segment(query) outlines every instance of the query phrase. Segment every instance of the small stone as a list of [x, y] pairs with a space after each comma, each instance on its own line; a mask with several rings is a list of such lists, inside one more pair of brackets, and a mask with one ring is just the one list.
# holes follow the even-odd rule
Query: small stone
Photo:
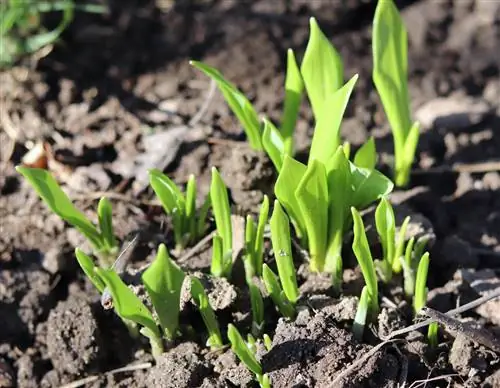
[[442, 97], [429, 101], [416, 110], [415, 116], [424, 128], [439, 128], [460, 130], [482, 122], [491, 110], [489, 104], [485, 101], [479, 98], [457, 94], [447, 97]]
[[64, 254], [64, 251], [62, 250], [60, 244], [52, 247], [47, 251], [43, 257], [42, 263], [42, 267], [50, 273], [55, 274], [62, 271], [67, 268], [68, 261]]
[[454, 341], [449, 356], [449, 361], [456, 372], [462, 376], [468, 376], [472, 369], [484, 370], [487, 368], [487, 364], [481, 352], [477, 351], [474, 346], [474, 342], [470, 341], [464, 334], [458, 333]]

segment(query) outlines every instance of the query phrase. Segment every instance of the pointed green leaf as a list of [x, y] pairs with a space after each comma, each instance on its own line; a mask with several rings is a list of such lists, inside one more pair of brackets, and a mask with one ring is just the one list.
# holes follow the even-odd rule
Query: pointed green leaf
[[282, 168], [276, 181], [274, 190], [277, 198], [284, 207], [294, 223], [297, 234], [301, 239], [305, 234], [305, 226], [303, 216], [295, 195], [295, 191], [306, 171], [307, 167], [303, 164], [285, 154]]
[[264, 326], [264, 304], [261, 292], [255, 283], [250, 279], [248, 282], [252, 314], [252, 333], [256, 336], [260, 336]]
[[278, 173], [282, 167], [285, 150], [285, 142], [281, 134], [271, 121], [265, 118], [263, 119], [264, 125], [264, 129], [262, 137], [262, 141], [263, 147], [266, 152], [273, 163]]
[[97, 274], [94, 270], [95, 266], [94, 261], [80, 249], [76, 247], [75, 253], [77, 260], [80, 266], [86, 275], [87, 277], [98, 290], [101, 294], [106, 287], [104, 282]]
[[317, 120], [324, 108], [323, 105], [328, 98], [342, 86], [343, 80], [343, 66], [341, 57], [320, 29], [315, 19], [311, 17], [310, 22], [310, 32], [309, 39], [301, 66], [301, 72], [305, 87], [311, 104], [315, 119]]
[[219, 235], [215, 234], [212, 240], [212, 251], [211, 270], [211, 274], [217, 277], [221, 277], [225, 276], [225, 270], [223, 252], [223, 243], [222, 239]]
[[377, 154], [375, 144], [373, 137], [370, 137], [367, 142], [364, 143], [358, 150], [355, 155], [354, 160], [354, 164], [359, 167], [369, 169], [375, 169], [376, 164], [377, 160]]
[[248, 347], [244, 340], [235, 326], [229, 323], [227, 333], [229, 341], [231, 342], [231, 349], [245, 366], [256, 375], [262, 375], [262, 367]]
[[17, 166], [16, 170], [25, 177], [48, 207], [57, 215], [80, 231], [92, 244], [98, 251], [104, 248], [100, 233], [97, 229], [85, 216], [85, 215], [76, 208], [66, 194], [61, 188], [53, 176], [47, 170], [36, 168], [32, 168]]
[[364, 208], [374, 201], [392, 192], [394, 185], [391, 180], [377, 170], [371, 170], [355, 166], [353, 163], [350, 163], [352, 180], [353, 194], [351, 201], [351, 205], [360, 209]]
[[272, 244], [279, 275], [284, 292], [289, 301], [293, 303], [297, 301], [299, 294], [293, 261], [291, 245], [291, 238], [288, 218], [278, 201], [275, 199], [274, 208], [270, 222]]
[[196, 206], [196, 195], [197, 189], [196, 180], [193, 174], [191, 174], [188, 179], [186, 187], [185, 206], [185, 225], [183, 225], [184, 233], [188, 233], [188, 240], [192, 241], [192, 240], [197, 238], [197, 229]]
[[261, 276], [262, 272], [263, 257], [263, 253], [264, 237], [265, 227], [267, 223], [269, 211], [269, 199], [267, 195], [264, 195], [264, 197], [260, 210], [259, 216], [255, 238], [255, 244], [254, 248], [256, 272], [257, 276]]
[[[375, 212], [375, 219], [376, 227], [383, 250], [383, 259], [386, 264], [386, 266], [391, 272], [394, 259], [399, 260], [399, 258], [395, 258], [395, 231], [396, 229], [394, 211], [389, 201], [383, 196]], [[390, 274], [384, 274], [388, 278], [384, 281], [390, 280]]]
[[314, 159], [326, 164], [335, 152], [340, 144], [340, 130], [341, 122], [351, 94], [358, 77], [357, 73], [341, 88], [334, 93], [325, 96], [322, 109], [318, 116], [316, 116], [316, 123], [309, 155], [309, 162]]
[[212, 177], [210, 190], [210, 194], [214, 216], [218, 234], [222, 238], [223, 246], [223, 256], [230, 255], [232, 251], [232, 238], [231, 215], [227, 189], [218, 171], [215, 167], [212, 167]]
[[420, 134], [419, 123], [415, 122], [411, 128], [406, 138], [403, 149], [402, 154], [397, 156], [400, 158], [396, 158], [395, 162], [395, 182], [397, 186], [402, 187], [407, 186], [409, 182], [411, 169], [415, 156], [416, 150], [418, 143]]
[[112, 221], [112, 206], [110, 202], [106, 197], [102, 197], [98, 205], [98, 216], [99, 226], [102, 238], [102, 240], [109, 250], [115, 249], [118, 245], [116, 239], [114, 235]]
[[301, 102], [304, 88], [304, 83], [292, 49], [288, 49], [287, 54], [287, 68], [285, 84], [285, 95], [283, 116], [280, 131], [285, 141], [285, 152], [289, 155], [293, 155], [294, 149], [293, 136]]
[[362, 290], [357, 309], [353, 324], [353, 328], [352, 328], [354, 336], [358, 341], [362, 341], [363, 338], [364, 328], [367, 322], [368, 312], [370, 305], [370, 295], [368, 291], [368, 287], [365, 285]]
[[241, 91], [238, 90], [233, 84], [226, 80], [220, 72], [214, 68], [201, 62], [195, 61], [190, 61], [191, 65], [199, 69], [216, 82], [219, 88], [230, 108], [242, 125], [248, 139], [251, 147], [257, 150], [262, 150], [261, 137], [261, 131], [258, 116], [254, 108], [250, 102]]
[[352, 193], [351, 184], [351, 175], [349, 161], [345, 155], [343, 147], [339, 146], [337, 150], [327, 165], [329, 202], [328, 207], [328, 228], [327, 253], [324, 271], [335, 274], [335, 278], [341, 278], [342, 262], [341, 253], [347, 218], [350, 218], [350, 211], [349, 211]]
[[356, 209], [353, 206], [351, 209], [353, 220], [354, 239], [352, 244], [352, 248], [362, 272], [369, 293], [371, 297], [372, 307], [372, 314], [378, 314], [378, 287], [376, 273], [374, 264], [365, 232], [364, 224], [360, 215]]
[[179, 317], [181, 290], [185, 275], [184, 273], [171, 259], [164, 244], [160, 244], [156, 258], [142, 275], [142, 280], [156, 312], [161, 326], [166, 334], [167, 338], [172, 339], [176, 336], [177, 329], [179, 324]]
[[401, 261], [400, 259], [403, 255], [405, 250], [406, 232], [408, 226], [410, 221], [410, 216], [407, 216], [403, 221], [402, 225], [399, 229], [395, 244], [394, 256], [393, 265], [393, 272], [397, 273], [401, 272]]
[[197, 224], [197, 236], [203, 236], [207, 227], [207, 217], [211, 206], [211, 202], [210, 195], [207, 195], [203, 204], [199, 212]]
[[329, 200], [328, 195], [326, 172], [325, 165], [314, 158], [309, 164], [306, 171], [295, 192], [295, 196], [301, 212], [303, 216], [307, 235], [311, 260], [310, 264], [312, 271], [321, 272], [323, 271], [326, 255], [326, 249], [328, 226], [327, 212]]
[[209, 334], [208, 344], [212, 348], [218, 348], [224, 345], [223, 343], [217, 319], [204, 288], [200, 280], [195, 277], [191, 277], [191, 295], [199, 310], [206, 327]]
[[429, 254], [427, 251], [421, 258], [419, 262], [416, 278], [415, 286], [414, 305], [414, 309], [417, 314], [425, 305], [427, 298], [427, 281], [429, 262]]
[[281, 314], [286, 317], [292, 319], [295, 314], [295, 310], [292, 304], [287, 299], [279, 283], [278, 278], [274, 272], [265, 264], [263, 266], [263, 280], [267, 291], [271, 297], [271, 298]]
[[110, 292], [113, 298], [113, 302], [115, 310], [120, 317], [124, 319], [130, 320], [146, 328], [157, 337], [161, 337], [157, 326], [150, 312], [134, 292], [127, 286], [113, 269], [105, 269], [96, 267], [95, 271], [99, 277], [103, 280]]
[[150, 184], [161, 203], [166, 213], [171, 214], [175, 212], [180, 212], [185, 213], [185, 199], [183, 194], [177, 185], [173, 181], [160, 171], [156, 169], [152, 169], [148, 171], [150, 180]]

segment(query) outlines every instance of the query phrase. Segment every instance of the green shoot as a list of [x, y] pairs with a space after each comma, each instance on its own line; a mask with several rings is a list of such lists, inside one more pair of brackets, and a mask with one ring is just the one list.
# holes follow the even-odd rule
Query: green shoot
[[292, 49], [287, 50], [287, 67], [285, 85], [285, 92], [284, 109], [280, 131], [284, 141], [284, 152], [289, 155], [294, 155], [294, 147], [293, 136], [304, 89], [304, 83]]
[[407, 32], [397, 8], [392, 0], [379, 0], [377, 5], [373, 22], [372, 48], [373, 52], [373, 80], [379, 94], [393, 134], [395, 154], [395, 167], [394, 172], [396, 186], [406, 186], [409, 180], [410, 172], [419, 138], [419, 126], [417, 122], [412, 125], [411, 119], [408, 86]]
[[88, 278], [91, 282], [98, 290], [100, 294], [102, 294], [106, 286], [104, 282], [95, 271], [94, 261], [80, 249], [76, 247], [75, 251], [75, 255], [80, 266]]
[[[232, 233], [231, 214], [228, 196], [227, 189], [219, 173], [214, 166], [212, 169], [212, 177], [210, 191], [210, 196], [215, 219], [218, 237], [222, 240], [222, 252], [216, 259], [217, 265], [212, 264], [212, 274], [215, 276], [219, 276], [230, 277], [232, 269]], [[214, 247], [216, 243], [214, 240]]]
[[410, 217], [408, 215], [404, 220], [399, 230], [394, 250], [393, 272], [400, 273], [402, 268], [402, 263], [400, 258], [404, 256], [403, 255], [405, 250], [405, 245], [406, 231], [410, 221]]
[[241, 91], [238, 90], [233, 84], [226, 80], [220, 72], [214, 68], [201, 62], [195, 61], [190, 61], [190, 64], [200, 70], [216, 82], [220, 90], [233, 113], [237, 117], [245, 132], [251, 147], [256, 150], [263, 150], [261, 139], [261, 129], [257, 113], [250, 102]]
[[421, 258], [419, 262], [417, 272], [415, 286], [415, 291], [413, 303], [414, 310], [416, 315], [425, 305], [427, 298], [427, 279], [429, 263], [429, 254], [427, 251]]
[[210, 348], [214, 349], [222, 347], [223, 343], [219, 327], [216, 316], [209, 302], [208, 297], [200, 280], [195, 277], [191, 277], [191, 286], [190, 291], [193, 299], [199, 310], [208, 332], [209, 336], [207, 344]]
[[[404, 291], [407, 298], [410, 299], [413, 297], [415, 290], [415, 263], [414, 257], [416, 257], [413, 248], [415, 243], [415, 239], [413, 236], [408, 242], [405, 250], [405, 254], [403, 258], [400, 258], [403, 270]], [[420, 253], [420, 258], [422, 255]]]
[[263, 255], [264, 233], [266, 223], [267, 223], [269, 211], [269, 198], [265, 195], [260, 209], [258, 223], [256, 226], [253, 218], [249, 215], [247, 216], [245, 228], [245, 267], [246, 277], [249, 278], [262, 275]]
[[387, 283], [392, 279], [393, 260], [399, 260], [399, 258], [395, 256], [396, 245], [395, 247], [395, 233], [396, 229], [394, 211], [389, 201], [384, 196], [380, 202], [376, 209], [375, 216], [376, 229], [383, 249], [383, 257], [381, 261], [377, 261], [379, 272], [383, 281]]
[[363, 221], [358, 211], [353, 206], [351, 210], [354, 224], [353, 228], [354, 232], [354, 239], [352, 244], [352, 248], [362, 272], [366, 285], [369, 296], [369, 316], [373, 318], [377, 316], [379, 311], [378, 296], [378, 287], [375, 268], [366, 235]]
[[254, 353], [250, 349], [245, 342], [243, 338], [235, 326], [229, 323], [227, 333], [231, 346], [232, 350], [243, 364], [255, 375], [257, 380], [262, 388], [270, 388], [270, 383], [269, 379], [267, 375], [263, 375], [262, 368], [261, 364], [256, 358]]
[[212, 239], [212, 253], [211, 268], [210, 270], [212, 275], [217, 277], [221, 277], [225, 276], [226, 264], [224, 260], [222, 239], [219, 235], [215, 234]]
[[166, 213], [172, 217], [175, 241], [177, 250], [181, 250], [199, 240], [205, 232], [206, 228], [206, 220], [211, 201], [208, 197], [197, 215], [196, 209], [196, 183], [194, 175], [190, 176], [187, 183], [185, 196], [173, 181], [160, 171], [156, 169], [150, 169], [149, 174], [150, 184], [161, 203]]
[[[358, 78], [358, 75], [354, 75], [344, 86], [330, 94], [325, 94], [320, 101], [321, 105], [321, 109], [319, 113], [315, 113], [316, 122], [309, 155], [309, 164], [314, 158], [326, 165], [337, 149], [341, 145], [340, 132], [341, 122], [347, 106], [351, 94]], [[313, 71], [319, 74], [318, 68]]]
[[247, 282], [249, 289], [251, 305], [252, 313], [252, 328], [251, 332], [255, 337], [259, 337], [264, 327], [264, 304], [262, 296], [259, 288], [250, 278]]
[[367, 286], [365, 285], [362, 290], [353, 324], [353, 332], [354, 336], [358, 341], [362, 341], [363, 338], [364, 328], [367, 322], [368, 313], [370, 305], [371, 304], [369, 291]]
[[[418, 263], [418, 267], [417, 272], [415, 283], [415, 291], [414, 295], [413, 304], [415, 314], [417, 314], [426, 304], [428, 288], [427, 287], [427, 279], [429, 263], [429, 253], [425, 252], [421, 257]], [[437, 323], [435, 322], [429, 325], [427, 335], [428, 341], [431, 347], [436, 347], [438, 343], [438, 332], [439, 328]]]
[[267, 351], [270, 351], [272, 348], [272, 341], [268, 334], [264, 334], [263, 337], [263, 339], [264, 345]]
[[289, 319], [293, 319], [295, 315], [295, 308], [293, 304], [287, 298], [280, 285], [278, 278], [274, 272], [265, 264], [263, 266], [263, 280], [266, 288], [271, 297], [271, 298], [281, 314]]
[[343, 66], [341, 57], [320, 29], [315, 19], [311, 17], [310, 22], [310, 35], [302, 63], [300, 68], [305, 87], [310, 101], [314, 116], [317, 120], [322, 114], [328, 99], [333, 94], [342, 86], [343, 80]]
[[277, 265], [279, 276], [286, 298], [293, 304], [299, 299], [299, 293], [297, 285], [295, 270], [292, 257], [291, 238], [289, 224], [289, 220], [286, 214], [277, 200], [275, 200], [273, 213], [270, 221], [272, 245]]
[[173, 262], [169, 256], [165, 244], [160, 244], [156, 258], [142, 275], [142, 280], [156, 312], [161, 326], [167, 338], [171, 341], [176, 336], [179, 323], [179, 318], [181, 291], [182, 286], [185, 276], [184, 272]]
[[96, 267], [95, 272], [102, 280], [109, 289], [113, 298], [113, 303], [116, 313], [124, 320], [130, 320], [142, 326], [140, 332], [149, 339], [152, 349], [153, 356], [157, 357], [163, 353], [163, 345], [161, 335], [157, 325], [151, 313], [134, 292], [127, 286], [113, 269], [105, 269]]
[[114, 237], [111, 221], [111, 204], [105, 199], [101, 199], [98, 210], [99, 216], [100, 230], [80, 211], [76, 208], [66, 194], [61, 188], [53, 176], [47, 170], [36, 168], [32, 168], [17, 166], [16, 170], [25, 177], [41, 198], [49, 208], [54, 213], [77, 229], [91, 243], [96, 255], [99, 259], [101, 266], [106, 267], [111, 266], [118, 251], [116, 240]]

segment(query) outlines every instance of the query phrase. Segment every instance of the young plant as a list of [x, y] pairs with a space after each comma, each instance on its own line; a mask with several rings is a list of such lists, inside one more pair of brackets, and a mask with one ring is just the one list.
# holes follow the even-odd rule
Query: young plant
[[212, 171], [212, 177], [210, 191], [210, 196], [217, 230], [217, 234], [213, 237], [213, 250], [211, 268], [212, 275], [220, 277], [222, 276], [229, 278], [231, 274], [233, 262], [232, 253], [232, 234], [231, 213], [228, 196], [227, 189], [217, 169], [213, 166]]
[[86, 237], [92, 246], [96, 256], [98, 257], [100, 266], [105, 267], [110, 267], [115, 259], [118, 252], [118, 247], [116, 239], [114, 236], [112, 224], [112, 212], [111, 203], [105, 198], [101, 198], [98, 207], [98, 226], [96, 226], [80, 211], [75, 207], [69, 198], [59, 185], [53, 176], [47, 170], [36, 168], [32, 168], [17, 166], [16, 170], [25, 177], [51, 211], [70, 224]]
[[281, 314], [285, 317], [292, 319], [295, 317], [295, 308], [294, 304], [288, 299], [283, 290], [278, 279], [277, 275], [265, 264], [263, 266], [263, 281], [265, 285], [267, 291], [271, 297], [271, 298]]
[[247, 344], [235, 326], [229, 323], [227, 333], [229, 340], [231, 344], [231, 349], [243, 364], [252, 372], [253, 372], [256, 378], [259, 383], [261, 388], [271, 388], [269, 377], [263, 373], [261, 364], [256, 358], [254, 353]]
[[368, 287], [365, 285], [362, 290], [353, 324], [353, 329], [352, 327], [354, 337], [359, 341], [362, 341], [363, 338], [364, 328], [367, 322], [368, 316], [368, 312], [370, 307], [371, 301], [370, 299], [371, 297], [368, 290]]
[[244, 260], [246, 277], [251, 278], [254, 276], [262, 276], [264, 232], [268, 218], [269, 210], [269, 198], [265, 195], [261, 206], [257, 226], [255, 223], [251, 215], [247, 216], [245, 228], [245, 251]]
[[150, 298], [158, 317], [159, 322], [167, 339], [171, 340], [176, 337], [179, 323], [180, 302], [182, 285], [185, 277], [184, 273], [171, 259], [164, 244], [160, 244], [156, 258], [142, 275], [142, 281]]
[[[307, 166], [288, 156], [284, 157], [283, 165], [275, 185], [275, 195], [286, 210], [294, 225], [296, 233], [304, 247], [308, 247], [311, 259], [310, 264], [311, 270], [317, 272], [325, 271], [333, 274], [335, 288], [340, 288], [342, 276], [342, 263], [341, 252], [343, 237], [351, 222], [350, 206], [362, 209], [380, 197], [389, 194], [393, 187], [392, 182], [376, 170], [357, 166], [348, 160], [342, 146], [338, 146], [334, 152], [325, 149], [314, 154]], [[318, 134], [314, 133], [313, 144]]]
[[[353, 225], [354, 239], [352, 244], [352, 248], [362, 272], [366, 285], [368, 297], [368, 314], [369, 320], [373, 320], [377, 316], [379, 311], [378, 294], [378, 285], [374, 262], [371, 254], [370, 249], [366, 235], [363, 221], [358, 211], [353, 206], [351, 209], [353, 220]], [[366, 308], [366, 301], [363, 307], [360, 302], [360, 308]]]
[[[429, 263], [429, 253], [425, 252], [421, 257], [419, 261], [418, 266], [415, 285], [415, 292], [413, 300], [413, 304], [415, 315], [426, 305], [428, 289], [427, 286], [427, 279]], [[438, 343], [438, 323], [434, 322], [429, 325], [428, 329], [427, 336], [429, 343], [432, 347], [436, 347]]]
[[216, 316], [210, 304], [204, 288], [200, 280], [195, 277], [191, 277], [191, 286], [190, 291], [193, 299], [199, 310], [209, 334], [207, 344], [210, 348], [215, 349], [222, 347], [223, 343], [219, 327]]
[[410, 300], [414, 297], [417, 279], [416, 278], [421, 259], [423, 256], [423, 252], [428, 241], [428, 238], [424, 237], [420, 237], [415, 244], [415, 238], [412, 236], [406, 247], [404, 257], [400, 257], [400, 261], [403, 269], [404, 289], [406, 297]]
[[[79, 10], [90, 13], [104, 13], [107, 11], [106, 7], [96, 4], [77, 4], [72, 0], [47, 1], [35, 0], [5, 0], [0, 3], [0, 13], [2, 16], [0, 23], [0, 68], [13, 65], [20, 57], [37, 51], [57, 41], [61, 34], [72, 21], [74, 17], [74, 12]], [[47, 31], [42, 24], [42, 14], [62, 11], [62, 18], [59, 23], [54, 29]]]
[[150, 169], [149, 174], [150, 184], [161, 203], [166, 213], [172, 217], [174, 236], [177, 250], [182, 250], [187, 246], [196, 242], [202, 237], [206, 230], [206, 220], [210, 204], [210, 199], [208, 195], [205, 201], [199, 212], [196, 212], [196, 181], [194, 175], [190, 175], [187, 183], [185, 195], [184, 195], [175, 183], [160, 171], [156, 169]]
[[387, 117], [391, 127], [394, 141], [395, 162], [394, 167], [394, 178], [397, 186], [404, 186], [408, 184], [411, 168], [414, 159], [419, 137], [419, 124], [416, 122], [412, 124], [411, 119], [408, 86], [407, 31], [397, 8], [392, 0], [379, 0], [377, 5], [373, 22], [372, 48], [373, 52], [373, 80], [382, 102]]
[[116, 312], [123, 320], [131, 321], [141, 326], [140, 333], [149, 338], [153, 356], [157, 357], [163, 353], [163, 345], [161, 333], [151, 313], [148, 309], [133, 291], [127, 286], [116, 272], [112, 269], [107, 269], [95, 267], [94, 272], [101, 280], [110, 291], [113, 298], [113, 305]]

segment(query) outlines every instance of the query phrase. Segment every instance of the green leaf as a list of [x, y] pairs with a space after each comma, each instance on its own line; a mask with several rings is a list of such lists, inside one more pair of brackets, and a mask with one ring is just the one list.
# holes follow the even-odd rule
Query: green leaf
[[242, 125], [250, 144], [253, 149], [259, 150], [263, 150], [261, 139], [261, 131], [258, 116], [250, 101], [246, 98], [244, 94], [237, 89], [232, 83], [228, 82], [218, 70], [204, 63], [196, 61], [190, 61], [191, 65], [199, 69], [216, 82], [219, 88], [230, 108]]
[[264, 125], [264, 129], [262, 137], [262, 141], [263, 147], [266, 152], [273, 163], [277, 171], [281, 171], [285, 150], [285, 141], [281, 134], [271, 121], [265, 118], [263, 119]]
[[355, 155], [354, 160], [354, 164], [359, 167], [368, 169], [372, 170], [375, 169], [376, 164], [377, 160], [377, 154], [375, 144], [373, 137], [370, 137], [367, 142], [364, 143], [358, 150]]
[[419, 263], [417, 272], [415, 285], [414, 306], [415, 313], [417, 313], [425, 306], [427, 298], [427, 281], [429, 262], [429, 254], [427, 251], [421, 258]]
[[294, 223], [298, 237], [303, 238], [306, 232], [305, 229], [304, 219], [297, 200], [295, 196], [295, 192], [300, 182], [306, 171], [307, 167], [289, 156], [285, 155], [282, 168], [276, 181], [274, 190], [277, 198], [284, 207]]
[[353, 228], [354, 234], [354, 239], [352, 244], [352, 248], [362, 272], [370, 296], [371, 304], [371, 314], [375, 315], [379, 312], [378, 304], [378, 287], [375, 268], [364, 228], [364, 224], [360, 215], [354, 207], [351, 207], [351, 210], [354, 224]]
[[407, 86], [408, 73], [407, 68], [408, 64], [407, 51], [407, 33], [402, 19], [397, 8], [391, 0], [379, 0], [376, 9], [373, 24], [372, 42], [373, 58], [373, 79], [380, 96], [394, 135], [396, 148], [402, 148], [411, 125], [409, 107], [409, 98]]
[[363, 338], [364, 328], [366, 324], [369, 309], [370, 305], [370, 295], [368, 291], [368, 287], [365, 285], [362, 290], [357, 309], [353, 324], [353, 332], [354, 336], [357, 340], [361, 342]]
[[248, 283], [251, 305], [252, 313], [252, 334], [256, 336], [260, 336], [264, 326], [264, 304], [262, 296], [258, 286], [250, 279]]
[[418, 144], [420, 133], [419, 123], [415, 122], [411, 128], [406, 138], [401, 157], [399, 154], [395, 162], [396, 162], [395, 169], [396, 167], [395, 176], [395, 182], [397, 186], [402, 187], [407, 186], [409, 182], [411, 169], [415, 157], [416, 149]]
[[251, 279], [251, 278], [256, 275], [255, 251], [254, 253], [255, 242], [256, 228], [255, 223], [251, 215], [247, 215], [245, 225], [245, 253], [244, 257], [245, 265], [245, 274], [247, 279]]
[[269, 199], [267, 195], [264, 195], [264, 198], [260, 210], [259, 216], [255, 238], [255, 242], [254, 251], [255, 257], [254, 261], [255, 261], [256, 272], [257, 276], [262, 276], [263, 254], [264, 237], [265, 227], [268, 219], [269, 209]]
[[262, 367], [248, 347], [244, 340], [235, 326], [229, 323], [227, 333], [229, 341], [231, 342], [231, 349], [245, 366], [256, 375], [262, 375]]
[[281, 314], [286, 317], [292, 319], [295, 315], [295, 310], [293, 305], [287, 299], [279, 283], [278, 278], [274, 272], [265, 264], [263, 266], [263, 280], [267, 291], [271, 297], [271, 298]]
[[393, 261], [393, 272], [397, 273], [401, 273], [401, 262], [400, 258], [402, 257], [405, 250], [406, 231], [410, 221], [410, 217], [408, 215], [403, 221], [398, 233], [397, 239], [395, 243], [395, 247], [394, 254], [395, 257]]
[[323, 101], [323, 107], [318, 115], [315, 114], [316, 122], [309, 155], [309, 163], [314, 159], [326, 164], [335, 152], [340, 144], [340, 128], [343, 117], [345, 111], [351, 94], [358, 77], [357, 73], [341, 88], [334, 93], [325, 96]]
[[353, 188], [353, 193], [351, 201], [351, 205], [359, 209], [364, 208], [374, 201], [387, 195], [393, 190], [394, 185], [391, 180], [377, 170], [371, 170], [355, 166], [353, 163], [350, 163], [351, 169], [351, 180]]
[[191, 295], [200, 312], [201, 315], [209, 334], [209, 338], [207, 344], [212, 348], [218, 348], [223, 346], [223, 343], [219, 327], [216, 316], [210, 303], [203, 286], [199, 279], [195, 277], [191, 277]]
[[188, 234], [188, 241], [191, 242], [198, 238], [197, 231], [196, 206], [196, 196], [197, 188], [195, 176], [191, 174], [188, 179], [186, 187], [185, 208], [185, 219], [184, 232]]
[[328, 227], [327, 211], [329, 202], [326, 173], [325, 165], [314, 158], [309, 164], [305, 173], [295, 191], [295, 195], [301, 212], [303, 216], [308, 239], [310, 258], [311, 256], [310, 266], [312, 271], [318, 272], [322, 272], [325, 264]]
[[107, 246], [108, 250], [112, 250], [117, 248], [117, 243], [116, 239], [114, 235], [112, 221], [112, 206], [110, 202], [106, 197], [102, 197], [98, 205], [98, 216], [99, 226], [102, 238], [103, 243]]
[[292, 49], [287, 49], [287, 68], [285, 84], [285, 90], [284, 109], [280, 131], [285, 140], [285, 152], [289, 155], [294, 155], [294, 147], [293, 136], [304, 89], [304, 83]]
[[151, 264], [142, 275], [142, 280], [157, 314], [160, 324], [164, 331], [168, 339], [172, 340], [176, 335], [179, 322], [180, 301], [182, 285], [185, 277], [184, 273], [171, 259], [164, 244], [160, 244], [155, 260]]
[[342, 86], [343, 80], [343, 66], [341, 57], [320, 29], [315, 19], [311, 17], [310, 22], [310, 34], [309, 39], [300, 69], [304, 83], [312, 108], [316, 122], [323, 111], [325, 101]]
[[26, 178], [41, 198], [53, 212], [80, 231], [92, 244], [98, 251], [102, 250], [104, 247], [100, 232], [97, 229], [85, 216], [85, 215], [76, 208], [51, 174], [47, 170], [36, 168], [32, 168], [17, 166], [16, 170]]
[[392, 275], [392, 268], [394, 259], [399, 260], [399, 258], [395, 257], [395, 232], [396, 228], [395, 223], [395, 218], [393, 209], [389, 201], [383, 196], [380, 202], [376, 209], [375, 218], [376, 227], [383, 250], [383, 260], [385, 264], [383, 267], [387, 269], [389, 273], [384, 273], [384, 281], [386, 282], [390, 280]]
[[[349, 161], [345, 154], [343, 146], [339, 146], [327, 165], [329, 202], [328, 207], [328, 227], [327, 254], [325, 262], [325, 271], [334, 274], [334, 283], [340, 282], [342, 278], [342, 262], [341, 253], [343, 242], [343, 238], [346, 226], [346, 221], [350, 216], [350, 205], [352, 193], [351, 184], [351, 175]], [[340, 288], [340, 284], [333, 284], [336, 288]]]
[[160, 337], [160, 333], [156, 324], [150, 312], [134, 292], [127, 286], [113, 269], [106, 269], [96, 267], [95, 271], [99, 277], [103, 280], [110, 292], [113, 298], [113, 302], [116, 313], [123, 319], [130, 320], [146, 328], [157, 337]]
[[284, 292], [287, 298], [290, 302], [294, 303], [298, 300], [299, 296], [294, 265], [293, 261], [291, 245], [291, 238], [288, 218], [278, 201], [275, 199], [274, 208], [270, 222], [272, 244], [279, 275]]
[[223, 246], [223, 256], [231, 255], [232, 249], [232, 238], [231, 215], [228, 196], [227, 189], [219, 173], [215, 167], [212, 167], [212, 177], [210, 191], [210, 195], [218, 234], [222, 238]]
[[225, 266], [223, 254], [223, 243], [222, 239], [219, 235], [215, 234], [212, 240], [212, 251], [211, 270], [211, 274], [217, 277], [221, 277], [225, 276]]
[[86, 275], [87, 277], [98, 290], [101, 295], [106, 286], [104, 282], [98, 275], [94, 270], [95, 266], [93, 260], [80, 249], [76, 247], [75, 253], [77, 260], [80, 266]]

